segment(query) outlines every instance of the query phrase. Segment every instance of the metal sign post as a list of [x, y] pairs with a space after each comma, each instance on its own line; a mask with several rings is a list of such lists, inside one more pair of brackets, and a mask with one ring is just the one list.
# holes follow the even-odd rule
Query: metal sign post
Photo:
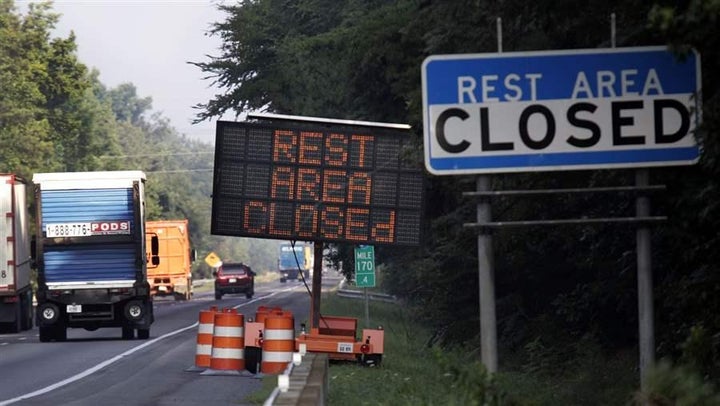
[[369, 327], [369, 297], [367, 287], [375, 287], [375, 261], [374, 246], [361, 246], [355, 249], [355, 271], [356, 287], [362, 287], [364, 291], [365, 307], [365, 323], [366, 327]]
[[314, 260], [313, 267], [311, 305], [311, 326], [315, 328], [319, 327], [321, 299], [322, 279], [323, 243], [320, 241], [314, 241]]
[[[493, 242], [491, 230], [487, 228], [481, 228], [477, 236], [478, 256], [480, 322], [481, 350], [481, 359], [487, 370], [492, 373], [496, 372], [498, 366], [495, 297]], [[491, 202], [487, 199], [480, 199], [477, 205], [477, 220], [479, 224], [491, 222]], [[477, 192], [491, 191], [490, 175], [483, 175], [477, 177]]]

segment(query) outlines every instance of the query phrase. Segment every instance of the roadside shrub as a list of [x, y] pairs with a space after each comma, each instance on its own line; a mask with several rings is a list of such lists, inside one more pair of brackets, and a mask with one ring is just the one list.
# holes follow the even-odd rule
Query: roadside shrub
[[673, 366], [669, 361], [660, 361], [648, 374], [647, 388], [636, 396], [636, 405], [667, 406], [715, 406], [720, 405], [720, 395], [712, 384], [704, 381], [698, 373], [688, 366]]

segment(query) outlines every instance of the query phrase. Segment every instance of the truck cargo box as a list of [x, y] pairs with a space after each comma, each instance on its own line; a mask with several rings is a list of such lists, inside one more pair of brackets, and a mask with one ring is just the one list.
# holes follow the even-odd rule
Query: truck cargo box
[[[42, 231], [47, 238], [70, 239], [74, 240], [74, 244], [46, 245], [44, 252], [45, 281], [50, 288], [72, 285], [96, 286], [98, 283], [131, 286], [135, 280], [137, 253], [132, 234], [137, 228], [136, 223], [132, 185], [119, 184], [115, 182], [107, 182], [108, 189], [96, 187], [79, 190], [67, 189], [58, 190], [46, 189], [47, 183], [41, 183], [41, 195]], [[73, 187], [73, 183], [63, 182], [54, 182], [56, 187]]]
[[29, 227], [26, 200], [26, 181], [12, 174], [0, 174], [0, 331], [18, 332], [32, 327], [32, 311], [31, 260]]

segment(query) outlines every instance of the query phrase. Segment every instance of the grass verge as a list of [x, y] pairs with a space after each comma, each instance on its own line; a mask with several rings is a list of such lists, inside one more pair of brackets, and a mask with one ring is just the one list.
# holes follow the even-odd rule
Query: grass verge
[[[371, 301], [369, 308], [370, 327], [384, 326], [385, 334], [385, 350], [381, 367], [362, 367], [355, 363], [331, 363], [330, 369], [329, 404], [336, 405], [534, 405], [630, 405], [637, 383], [634, 352], [620, 353], [610, 357], [603, 355], [599, 347], [583, 342], [575, 344], [585, 349], [568, 360], [560, 360], [553, 356], [548, 362], [528, 364], [530, 357], [523, 351], [501, 358], [501, 371], [494, 375], [487, 374], [476, 351], [463, 349], [444, 349], [428, 346], [430, 331], [418, 323], [411, 310], [404, 305]], [[366, 325], [363, 300], [341, 298], [326, 293], [322, 299], [322, 314], [357, 318], [359, 331]], [[264, 389], [245, 401], [261, 404], [269, 396], [277, 381], [277, 376], [265, 377]]]

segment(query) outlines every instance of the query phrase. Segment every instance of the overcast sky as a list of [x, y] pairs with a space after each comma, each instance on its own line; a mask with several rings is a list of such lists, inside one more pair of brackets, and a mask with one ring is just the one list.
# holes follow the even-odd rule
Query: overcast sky
[[[226, 20], [226, 14], [216, 9], [219, 0], [55, 0], [53, 9], [61, 15], [55, 36], [67, 37], [71, 30], [75, 32], [79, 58], [86, 66], [99, 69], [101, 82], [111, 88], [123, 83], [130, 82], [134, 84], [140, 97], [152, 97], [153, 112], [161, 112], [178, 132], [206, 142], [214, 142], [215, 130], [215, 121], [192, 125], [191, 121], [196, 113], [193, 105], [207, 102], [219, 90], [210, 88], [211, 80], [202, 80], [203, 73], [196, 67], [186, 62], [208, 62], [206, 55], [219, 56], [220, 38], [206, 35], [212, 23]], [[16, 0], [16, 4], [21, 5], [36, 1]], [[223, 118], [233, 120], [234, 113]]]

